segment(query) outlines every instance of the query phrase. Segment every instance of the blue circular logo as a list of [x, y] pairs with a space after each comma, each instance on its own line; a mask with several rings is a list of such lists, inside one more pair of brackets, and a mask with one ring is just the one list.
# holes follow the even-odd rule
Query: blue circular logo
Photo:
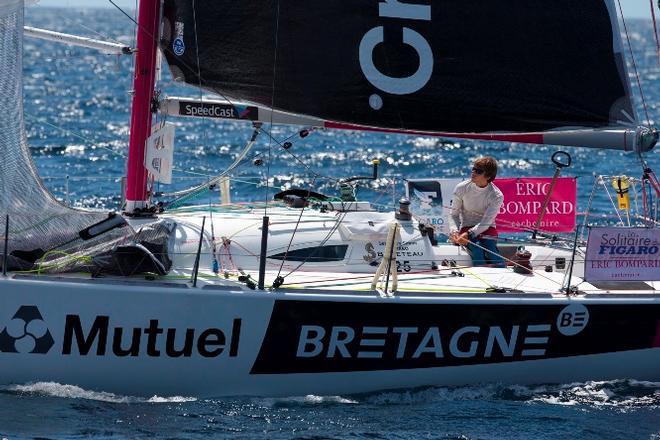
[[179, 37], [174, 40], [173, 45], [173, 50], [176, 55], [178, 56], [182, 56], [185, 51], [185, 45], [182, 38]]

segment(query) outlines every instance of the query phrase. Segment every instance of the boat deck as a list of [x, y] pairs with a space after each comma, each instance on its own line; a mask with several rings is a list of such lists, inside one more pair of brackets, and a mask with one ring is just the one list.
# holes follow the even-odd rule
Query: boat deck
[[[543, 298], [566, 297], [561, 287], [565, 274], [558, 272], [549, 273], [537, 270], [530, 274], [519, 274], [508, 268], [502, 269], [473, 267], [468, 268], [445, 268], [424, 273], [399, 274], [397, 290], [393, 292], [391, 278], [386, 293], [384, 282], [380, 282], [376, 289], [372, 289], [372, 275], [357, 276], [353, 273], [336, 273], [299, 271], [285, 277], [284, 283], [277, 289], [272, 289], [272, 282], [278, 275], [278, 271], [266, 271], [265, 284], [268, 293], [278, 291], [298, 295], [322, 295], [390, 297], [472, 297]], [[10, 274], [10, 279], [71, 283], [159, 288], [200, 289], [208, 292], [215, 291], [243, 293], [259, 292], [244, 281], [239, 281], [232, 274], [229, 278], [200, 270], [196, 287], [192, 286], [190, 270], [181, 270], [162, 277], [141, 276], [129, 277], [114, 276], [94, 278], [87, 274], [75, 273], [54, 275]], [[577, 295], [588, 297], [660, 297], [660, 282], [601, 282], [592, 284], [573, 276], [573, 286], [577, 286]], [[258, 272], [245, 271], [255, 286], [258, 278]]]
[[[508, 268], [462, 267], [464, 268], [446, 268], [420, 273], [412, 273], [398, 274], [397, 292], [405, 292], [416, 291], [446, 293], [476, 293], [503, 292], [537, 294], [559, 293], [566, 274], [559, 272], [545, 272], [541, 270], [535, 270], [530, 274], [519, 274]], [[346, 289], [362, 291], [371, 290], [373, 275], [357, 276], [353, 273], [295, 272], [286, 278], [282, 288]], [[573, 277], [571, 285], [576, 287], [580, 293], [655, 293], [659, 282], [615, 282], [591, 284], [580, 278]], [[266, 275], [266, 286], [277, 274], [269, 271]], [[382, 279], [377, 287], [384, 290], [385, 284]], [[392, 289], [392, 279], [390, 278], [388, 290]], [[257, 274], [251, 274], [254, 278]]]

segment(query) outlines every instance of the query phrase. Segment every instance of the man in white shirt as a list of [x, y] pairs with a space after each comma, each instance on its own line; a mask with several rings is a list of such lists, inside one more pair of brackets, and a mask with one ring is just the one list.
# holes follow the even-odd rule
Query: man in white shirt
[[498, 234], [496, 228], [495, 219], [503, 202], [503, 194], [492, 182], [497, 174], [497, 161], [491, 157], [481, 157], [475, 161], [471, 171], [471, 178], [457, 185], [454, 192], [452, 210], [449, 220], [450, 226], [450, 240], [456, 244], [466, 246], [471, 255], [474, 266], [505, 267], [505, 261], [499, 253], [496, 244]]

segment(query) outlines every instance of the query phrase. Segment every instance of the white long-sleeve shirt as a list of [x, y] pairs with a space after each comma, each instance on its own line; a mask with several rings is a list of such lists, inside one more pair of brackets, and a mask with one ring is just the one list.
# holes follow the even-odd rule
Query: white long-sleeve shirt
[[490, 227], [495, 227], [495, 219], [504, 200], [502, 192], [490, 182], [484, 189], [478, 186], [469, 179], [458, 184], [454, 191], [452, 209], [449, 219], [450, 232], [457, 232], [464, 227], [469, 227], [471, 232], [476, 236], [482, 233]]

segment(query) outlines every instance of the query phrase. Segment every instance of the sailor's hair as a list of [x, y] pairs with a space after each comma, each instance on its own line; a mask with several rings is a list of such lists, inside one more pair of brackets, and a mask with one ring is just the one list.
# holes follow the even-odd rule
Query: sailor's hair
[[497, 161], [492, 157], [488, 156], [484, 156], [479, 158], [475, 160], [474, 165], [476, 167], [483, 169], [485, 176], [488, 180], [488, 182], [492, 182], [497, 175], [498, 168]]

